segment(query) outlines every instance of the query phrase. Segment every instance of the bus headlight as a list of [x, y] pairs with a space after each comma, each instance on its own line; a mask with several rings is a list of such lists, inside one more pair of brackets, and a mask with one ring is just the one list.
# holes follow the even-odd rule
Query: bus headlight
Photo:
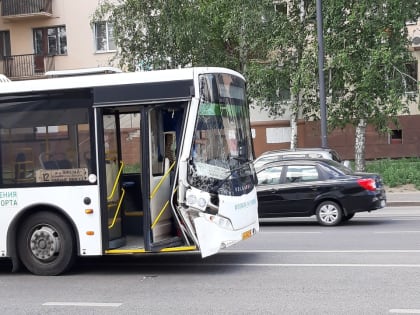
[[205, 211], [209, 202], [210, 198], [208, 194], [195, 189], [188, 189], [186, 192], [186, 203], [188, 206], [196, 208], [202, 211]]
[[232, 224], [229, 219], [222, 217], [218, 215], [212, 215], [214, 216], [210, 216], [210, 221], [211, 221], [215, 223], [221, 227], [225, 229], [233, 230], [233, 228]]

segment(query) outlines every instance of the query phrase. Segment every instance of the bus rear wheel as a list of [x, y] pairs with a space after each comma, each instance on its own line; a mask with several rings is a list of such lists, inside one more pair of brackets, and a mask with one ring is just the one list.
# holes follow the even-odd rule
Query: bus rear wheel
[[17, 250], [20, 258], [25, 267], [31, 272], [38, 275], [57, 275], [63, 273], [71, 267], [75, 258], [75, 243], [72, 230], [67, 222], [62, 217], [55, 213], [49, 212], [38, 212], [28, 217], [23, 223], [18, 233]]

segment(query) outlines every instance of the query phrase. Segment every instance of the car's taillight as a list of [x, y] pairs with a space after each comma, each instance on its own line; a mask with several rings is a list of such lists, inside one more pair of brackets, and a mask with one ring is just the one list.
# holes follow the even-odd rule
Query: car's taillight
[[370, 178], [362, 178], [357, 180], [358, 184], [363, 188], [370, 191], [375, 191], [376, 189], [376, 183], [374, 179]]

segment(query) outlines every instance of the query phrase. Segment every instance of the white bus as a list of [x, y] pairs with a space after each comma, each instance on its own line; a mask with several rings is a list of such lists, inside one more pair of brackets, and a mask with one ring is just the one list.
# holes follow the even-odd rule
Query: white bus
[[259, 230], [252, 143], [244, 77], [236, 72], [221, 68], [191, 68], [184, 69], [143, 72], [85, 75], [2, 83], [0, 89], [0, 257], [12, 260], [14, 271], [22, 264], [31, 272], [40, 275], [56, 275], [64, 272], [70, 268], [76, 256], [91, 256], [200, 250], [202, 257], [211, 255], [226, 247], [252, 236]]

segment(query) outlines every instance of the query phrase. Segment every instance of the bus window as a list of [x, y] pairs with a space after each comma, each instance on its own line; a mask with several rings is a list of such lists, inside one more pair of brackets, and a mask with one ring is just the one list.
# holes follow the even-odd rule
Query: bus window
[[[83, 109], [67, 109], [65, 114], [69, 121], [63, 121], [60, 117], [64, 115], [62, 110], [39, 111], [34, 115], [18, 115], [21, 113], [2, 113], [0, 118], [2, 122], [0, 131], [1, 143], [1, 153], [2, 185], [22, 185], [28, 183], [69, 182], [88, 181], [88, 171], [91, 167], [89, 125], [75, 118], [80, 117], [87, 118], [87, 111], [82, 114]], [[10, 126], [7, 122], [11, 115], [19, 116], [23, 119]], [[62, 124], [51, 124], [50, 121], [63, 122]]]
[[150, 111], [150, 149], [151, 169], [153, 175], [162, 175], [164, 170], [163, 171], [164, 165], [164, 143], [163, 120], [162, 111], [159, 109], [154, 109]]
[[124, 167], [123, 172], [126, 174], [137, 173], [141, 173], [141, 144], [140, 121], [140, 113], [131, 113], [129, 114], [120, 114], [119, 121], [120, 119], [120, 128], [121, 144], [122, 148], [121, 153], [122, 157], [122, 161], [124, 161]]

